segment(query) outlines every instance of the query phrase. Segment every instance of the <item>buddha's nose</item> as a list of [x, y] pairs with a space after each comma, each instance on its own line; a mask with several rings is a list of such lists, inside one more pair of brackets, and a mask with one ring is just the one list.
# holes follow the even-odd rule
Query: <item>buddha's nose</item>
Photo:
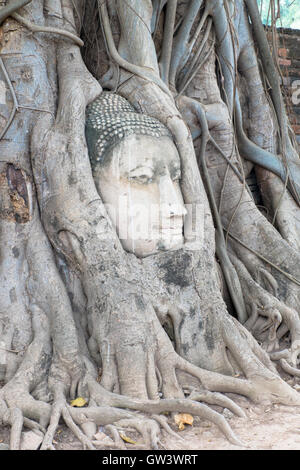
[[169, 174], [166, 174], [160, 177], [159, 185], [160, 195], [160, 209], [163, 216], [170, 217], [184, 217], [187, 213], [182, 199], [181, 194], [176, 187]]

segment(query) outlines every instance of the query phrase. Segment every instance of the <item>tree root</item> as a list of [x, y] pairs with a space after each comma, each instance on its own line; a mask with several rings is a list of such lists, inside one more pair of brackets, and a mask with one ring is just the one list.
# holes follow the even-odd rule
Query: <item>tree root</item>
[[202, 168], [204, 180], [207, 188], [207, 192], [215, 224], [216, 232], [216, 252], [219, 259], [229, 292], [240, 322], [244, 324], [247, 319], [247, 316], [242, 292], [239, 280], [235, 270], [228, 256], [224, 235], [223, 228], [221, 221], [207, 167], [205, 156], [206, 147], [207, 143], [210, 139], [210, 135], [207, 121], [205, 113], [200, 103], [195, 100], [186, 97], [181, 99], [181, 105], [185, 105], [197, 119], [202, 132], [201, 135], [201, 145], [199, 155], [199, 162]]
[[49, 33], [63, 36], [71, 40], [79, 46], [82, 47], [84, 44], [82, 40], [74, 34], [73, 34], [66, 30], [62, 30], [62, 29], [43, 26], [40, 26], [33, 23], [28, 20], [17, 13], [12, 13], [12, 17], [21, 24], [33, 32]]
[[83, 433], [75, 423], [73, 420], [68, 408], [63, 408], [62, 413], [62, 415], [66, 424], [69, 428], [79, 440], [82, 443], [84, 451], [87, 447], [90, 451], [95, 449], [89, 438]]
[[232, 412], [239, 417], [246, 418], [245, 412], [236, 404], [230, 399], [224, 395], [216, 392], [210, 392], [206, 391], [202, 392], [198, 392], [194, 390], [191, 393], [188, 398], [191, 400], [202, 402], [209, 404], [216, 405], [229, 409]]
[[[92, 79], [83, 65], [77, 45], [64, 43], [62, 39], [57, 51], [59, 87], [59, 102], [55, 125], [50, 120], [49, 116], [40, 120], [33, 134], [31, 152], [36, 187], [39, 193], [39, 203], [47, 234], [58, 254], [63, 254], [70, 267], [81, 272], [90, 317], [95, 321], [91, 330], [102, 360], [109, 359], [103, 374], [103, 385], [112, 390], [117, 384], [123, 395], [110, 392], [98, 383], [81, 356], [82, 350], [89, 352], [85, 344], [80, 344], [71, 306], [66, 302], [62, 308], [49, 309], [47, 304], [52, 304], [55, 297], [50, 288], [39, 298], [34, 297], [41, 311], [33, 312], [33, 328], [34, 338], [16, 374], [0, 391], [0, 417], [2, 422], [11, 426], [11, 449], [19, 449], [23, 425], [45, 434], [41, 449], [53, 449], [53, 439], [61, 418], [86, 449], [94, 449], [93, 438], [88, 433], [89, 423], [105, 426], [119, 447], [125, 446], [120, 439], [118, 427], [133, 428], [141, 434], [149, 447], [157, 448], [159, 444], [159, 425], [168, 432], [172, 431], [160, 413], [186, 412], [213, 422], [234, 445], [244, 445], [235, 435], [224, 417], [206, 405], [210, 404], [229, 409], [240, 417], [245, 417], [243, 410], [221, 392], [239, 393], [257, 401], [265, 400], [300, 406], [300, 395], [280, 379], [269, 366], [263, 353], [253, 341], [250, 348], [248, 334], [224, 313], [224, 322], [220, 321], [221, 339], [246, 378], [240, 379], [198, 368], [177, 355], [153, 312], [144, 306], [132, 308], [134, 295], [141, 294], [135, 286], [136, 278], [130, 273], [129, 262], [116, 240], [104, 246], [101, 234], [108, 230], [104, 210], [93, 186], [84, 135], [85, 108], [101, 91], [96, 81]], [[112, 58], [122, 67], [140, 77], [135, 91], [128, 84], [123, 87], [124, 94], [131, 94], [131, 101], [140, 109], [158, 118], [167, 125], [173, 134], [181, 156], [183, 169], [182, 188], [185, 202], [195, 204], [200, 201], [207, 205], [193, 150], [193, 143], [181, 115], [176, 108], [169, 88], [155, 73], [122, 59], [115, 47], [106, 8], [107, 1], [99, 2], [104, 30]], [[270, 339], [273, 339], [281, 319], [287, 323], [293, 319], [290, 313], [270, 303], [269, 295], [266, 310], [272, 326]], [[189, 398], [185, 399], [176, 375], [177, 370], [188, 373], [199, 380], [201, 390], [192, 392]], [[40, 376], [47, 380], [55, 396], [52, 404], [34, 399], [32, 395], [40, 384]], [[75, 408], [68, 405], [67, 394], [75, 397], [82, 390], [86, 390], [89, 407]], [[57, 33], [66, 35], [62, 30], [39, 27], [14, 13], [14, 18], [33, 31]], [[203, 147], [202, 155], [205, 168], [204, 153], [208, 131], [206, 118], [199, 104], [198, 119], [202, 124]], [[55, 271], [51, 279], [45, 274], [37, 278], [38, 282], [53, 284], [55, 293], [60, 292], [53, 280], [60, 275]], [[37, 251], [37, 245], [27, 254], [29, 270], [33, 272], [31, 260]], [[192, 2], [191, 15], [196, 16], [202, 1]], [[67, 32], [67, 37], [81, 46], [81, 39]], [[296, 341], [292, 340], [293, 355], [297, 355]], [[160, 386], [164, 398], [156, 401]], [[140, 303], [151, 304], [140, 295], [138, 299]], [[223, 228], [219, 221], [219, 236], [223, 238]], [[90, 203], [98, 200], [98, 208], [91, 208]], [[111, 350], [105, 354], [105, 338]], [[167, 69], [173, 58], [167, 54]], [[62, 334], [67, 324], [70, 335]], [[145, 399], [129, 397], [130, 392]], [[111, 276], [113, 266], [119, 276]], [[241, 321], [246, 320], [245, 314], [240, 312]], [[65, 245], [62, 236], [65, 232], [67, 241]], [[276, 287], [269, 276], [274, 293]], [[281, 363], [286, 367], [285, 358], [281, 358]], [[130, 291], [133, 297], [126, 303]], [[64, 2], [63, 8], [68, 9], [68, 2]], [[52, 358], [51, 373], [48, 368]], [[62, 305], [62, 294], [58, 304]], [[157, 375], [162, 377], [158, 384]], [[118, 277], [119, 284], [113, 281]]]
[[[51, 408], [51, 416], [50, 421], [41, 446], [41, 450], [52, 450], [53, 446], [52, 442], [59, 423], [59, 421], [62, 415], [63, 411], [67, 404], [65, 399], [60, 389], [60, 392], [57, 396]], [[58, 399], [58, 395], [60, 396]]]
[[121, 438], [116, 426], [112, 425], [108, 425], [105, 427], [115, 444], [116, 447], [121, 450], [125, 450], [126, 448], [126, 447], [123, 440]]
[[[16, 450], [20, 449], [21, 435], [24, 426], [28, 428], [40, 435], [45, 433], [45, 426], [47, 426], [47, 420], [43, 419], [45, 416], [45, 408], [50, 414], [51, 410], [51, 406], [42, 402], [38, 402], [26, 394], [19, 396], [18, 403], [14, 403], [13, 399], [6, 396], [5, 400], [1, 399], [0, 408], [0, 423], [11, 427], [10, 436], [10, 450]], [[34, 416], [34, 420], [25, 416], [30, 416]], [[30, 408], [29, 402], [33, 406]]]
[[[291, 367], [297, 366], [297, 359], [300, 352], [300, 323], [298, 313], [293, 309], [284, 304], [271, 293], [262, 288], [252, 277], [241, 261], [232, 253], [230, 253], [231, 259], [238, 273], [241, 282], [244, 287], [245, 300], [251, 310], [251, 314], [246, 322], [245, 327], [252, 332], [257, 339], [264, 338], [265, 348], [268, 352], [272, 353], [279, 347], [279, 339], [277, 335], [278, 329], [281, 324], [286, 325], [290, 333], [291, 344], [287, 354], [284, 354], [284, 358], [289, 362]], [[277, 286], [272, 280], [272, 276], [268, 275], [268, 285], [271, 281], [271, 291]], [[267, 318], [267, 322], [262, 325], [260, 321], [261, 317]], [[262, 336], [265, 332], [267, 336]], [[276, 357], [273, 354], [272, 358]]]
[[[230, 442], [236, 445], [243, 446], [245, 445], [237, 438], [232, 430], [223, 416], [211, 409], [207, 406], [199, 403], [184, 399], [173, 399], [168, 400], [166, 399], [158, 402], [148, 401], [137, 402], [129, 408], [134, 408], [145, 413], [149, 413], [153, 412], [155, 414], [164, 412], [189, 413], [210, 421], [217, 425], [221, 431]], [[150, 440], [152, 445], [157, 449], [158, 437], [157, 433], [151, 424], [148, 428], [143, 426], [143, 432], [150, 433]], [[101, 407], [93, 408], [85, 408], [86, 416], [92, 415], [97, 420], [97, 424], [101, 424]], [[128, 423], [133, 423], [130, 421], [122, 421]], [[128, 400], [125, 396], [125, 403]]]
[[0, 13], [0, 25], [10, 16], [15, 12], [32, 1], [33, 0], [14, 0], [4, 7], [1, 8]]
[[283, 358], [279, 360], [280, 365], [284, 371], [291, 375], [296, 377], [300, 377], [300, 370], [296, 368], [291, 366], [287, 361], [287, 360]]
[[98, 0], [99, 10], [102, 20], [108, 47], [110, 54], [112, 58], [119, 66], [132, 73], [146, 80], [154, 83], [167, 95], [172, 96], [171, 92], [164, 82], [161, 80], [159, 76], [155, 74], [150, 71], [145, 67], [138, 66], [125, 60], [118, 52], [115, 45], [112, 33], [106, 4], [106, 0], [101, 2]]
[[158, 449], [160, 430], [160, 426], [155, 420], [139, 418], [131, 418], [133, 419], [121, 420], [117, 423], [116, 422], [117, 427], [123, 427], [128, 428], [133, 427], [142, 435], [144, 442], [148, 448], [154, 449]]
[[[188, 413], [216, 424], [227, 439], [235, 445], [246, 446], [236, 436], [223, 416], [206, 405], [209, 404], [228, 409], [241, 418], [245, 418], [245, 412], [229, 398], [217, 392], [223, 392], [240, 393], [253, 399], [261, 400], [263, 394], [271, 401], [286, 404], [300, 405], [300, 395], [286, 384], [277, 376], [272, 373], [262, 374], [261, 365], [257, 364], [257, 374], [252, 373], [252, 377], [248, 379], [240, 379], [210, 372], [192, 365], [180, 357], [173, 350], [174, 369], [180, 369], [198, 378], [201, 383], [201, 390], [193, 390], [188, 398], [166, 398], [159, 400], [146, 400], [136, 399], [110, 392], [104, 389], [90, 373], [86, 372], [86, 377], [82, 379], [89, 392], [89, 406], [82, 408], [71, 407], [67, 403], [65, 385], [57, 384], [53, 405], [39, 402], [26, 394], [16, 393], [16, 384], [9, 383], [1, 389], [0, 416], [3, 423], [11, 425], [11, 449], [18, 449], [20, 445], [21, 433], [23, 426], [45, 433], [41, 449], [55, 449], [52, 442], [61, 417], [82, 444], [84, 449], [94, 449], [102, 444], [86, 434], [84, 424], [93, 423], [98, 426], [106, 426], [107, 431], [111, 432], [116, 447], [121, 448], [121, 443], [118, 428], [133, 428], [141, 434], [145, 443], [146, 447], [159, 448], [159, 428], [175, 436], [161, 413]], [[236, 346], [240, 352], [241, 345]], [[151, 415], [148, 419], [145, 415]]]
[[158, 422], [162, 429], [163, 429], [171, 436], [175, 438], [183, 441], [183, 438], [172, 430], [167, 421], [167, 417], [160, 415], [153, 415], [152, 418]]

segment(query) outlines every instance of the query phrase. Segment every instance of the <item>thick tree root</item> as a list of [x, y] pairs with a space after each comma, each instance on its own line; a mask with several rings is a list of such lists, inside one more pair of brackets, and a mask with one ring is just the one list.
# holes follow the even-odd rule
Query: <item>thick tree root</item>
[[300, 377], [300, 370], [296, 368], [291, 366], [287, 361], [287, 360], [283, 358], [279, 360], [280, 365], [284, 371], [291, 375], [296, 377]]
[[[31, 141], [32, 164], [45, 230], [57, 253], [64, 256], [69, 268], [80, 271], [82, 284], [87, 301], [88, 316], [93, 317], [86, 329], [95, 345], [96, 356], [101, 356], [103, 369], [102, 384], [97, 383], [95, 370], [85, 373], [86, 362], [82, 358], [82, 351], [89, 355], [84, 336], [79, 340], [80, 330], [73, 320], [73, 310], [66, 293], [64, 301], [57, 271], [50, 278], [37, 270], [28, 290], [39, 305], [32, 309], [34, 337], [19, 368], [11, 380], [0, 391], [0, 421], [11, 426], [11, 449], [19, 449], [23, 425], [45, 434], [41, 449], [53, 449], [54, 436], [61, 418], [86, 449], [95, 449], [92, 430], [97, 426], [105, 426], [119, 448], [125, 447], [117, 429], [134, 428], [142, 435], [146, 446], [158, 448], [160, 428], [173, 432], [159, 413], [189, 413], [214, 423], [233, 444], [243, 446], [223, 416], [207, 406], [209, 404], [228, 409], [240, 417], [245, 418], [243, 410], [221, 392], [237, 393], [259, 402], [264, 401], [300, 406], [300, 395], [277, 376], [263, 352], [245, 330], [233, 320], [228, 318], [224, 309], [213, 321], [218, 324], [225, 351], [239, 369], [245, 378], [226, 376], [197, 367], [177, 355], [158, 321], [148, 298], [141, 296], [136, 280], [140, 271], [134, 261], [130, 264], [107, 220], [102, 203], [93, 185], [84, 133], [85, 108], [102, 90], [84, 67], [77, 45], [60, 42], [57, 52], [57, 61], [59, 84], [59, 103], [55, 124], [48, 115], [38, 120]], [[213, 240], [213, 227], [210, 221], [206, 227], [204, 220], [209, 214], [205, 193], [197, 167], [191, 137], [174, 103], [171, 92], [160, 78], [143, 66], [136, 66], [124, 60], [115, 49], [105, 2], [100, 7], [111, 54], [118, 64], [142, 78], [123, 85], [122, 92], [137, 108], [165, 123], [173, 133], [182, 161], [182, 190], [185, 202], [191, 205], [204, 201], [207, 212], [198, 229], [207, 228], [205, 236]], [[261, 308], [270, 322], [269, 342], [274, 341], [281, 319], [291, 328], [293, 361], [295, 366], [298, 353], [298, 326], [294, 321], [294, 313], [286, 310], [275, 299], [277, 285], [269, 274], [260, 272], [272, 289], [272, 294], [259, 292], [259, 304], [252, 301], [253, 315], [249, 321], [254, 326]], [[186, 400], [176, 374], [179, 369], [199, 380], [199, 391], [194, 390]], [[40, 376], [45, 383], [49, 378], [49, 386], [54, 395], [53, 403], [32, 398], [40, 385]], [[84, 408], [75, 408], [68, 405], [67, 396], [84, 395], [90, 405]], [[29, 270], [34, 271], [33, 259], [40, 250], [34, 237], [29, 237], [32, 248], [27, 254]], [[75, 23], [68, 12], [72, 11], [71, 2], [66, 1], [61, 3], [67, 27]], [[213, 243], [206, 240], [206, 248], [211, 254], [211, 268], [214, 255]], [[282, 367], [294, 374], [295, 369], [280, 358]], [[54, 264], [52, 258], [41, 264], [38, 256], [35, 265]], [[24, 24], [36, 30], [32, 24], [15, 15]], [[166, 65], [169, 70], [171, 57], [167, 50]], [[108, 235], [108, 230], [113, 235], [109, 244], [103, 234]], [[222, 16], [213, 20], [221, 26]], [[54, 93], [51, 99], [55, 108], [56, 97]], [[39, 283], [43, 283], [42, 289], [34, 289]], [[223, 34], [217, 27], [219, 39]], [[125, 2], [117, 2], [124, 9]], [[110, 391], [120, 390], [120, 395]], [[50, 98], [44, 99], [49, 106]], [[157, 399], [161, 392], [163, 400]], [[59, 291], [59, 300], [54, 296]], [[226, 35], [229, 40], [229, 28]]]
[[[290, 364], [290, 370], [296, 367], [298, 356], [300, 352], [300, 322], [298, 313], [275, 297], [276, 289], [276, 282], [272, 276], [268, 273], [267, 282], [269, 288], [273, 293], [269, 292], [253, 279], [248, 271], [241, 261], [232, 253], [229, 254], [237, 271], [242, 284], [244, 287], [245, 299], [251, 313], [245, 325], [246, 328], [259, 340], [263, 340], [266, 350], [271, 353], [275, 352], [279, 345], [279, 339], [277, 334], [280, 324], [285, 325], [290, 333], [290, 347], [283, 356]], [[261, 322], [262, 317], [267, 318], [267, 321]], [[259, 276], [263, 273], [259, 270]]]
[[120, 450], [125, 450], [126, 448], [124, 441], [121, 438], [116, 426], [112, 425], [108, 425], [105, 427], [115, 444], [116, 447]]
[[4, 22], [6, 18], [7, 18], [15, 12], [27, 4], [31, 2], [31, 0], [14, 0], [4, 7], [1, 8], [0, 15], [0, 25]]
[[[19, 396], [20, 406], [18, 407], [14, 405], [12, 399], [9, 407], [4, 400], [1, 400], [0, 407], [0, 424], [7, 425], [11, 427], [10, 436], [10, 450], [18, 450], [20, 447], [22, 428], [27, 427], [40, 435], [44, 434], [47, 423], [44, 418], [46, 407], [49, 414], [51, 411], [51, 407], [45, 403], [37, 402], [32, 397], [24, 395]], [[26, 415], [33, 416], [35, 420], [26, 417]], [[29, 402], [32, 406], [32, 409], [29, 404]]]
[[202, 392], [192, 391], [188, 398], [191, 400], [202, 402], [209, 404], [216, 405], [226, 408], [232, 412], [237, 416], [242, 418], [246, 418], [245, 412], [236, 404], [226, 396], [216, 392], [210, 392], [206, 391]]
[[167, 418], [166, 416], [158, 415], [153, 415], [152, 418], [158, 422], [162, 429], [163, 429], [167, 432], [166, 433], [175, 438], [183, 441], [183, 438], [172, 430], [170, 426], [168, 425]]
[[145, 445], [149, 448], [154, 449], [158, 449], [160, 430], [160, 426], [155, 420], [139, 418], [131, 418], [133, 419], [121, 420], [117, 423], [116, 422], [117, 427], [121, 427], [129, 428], [131, 427], [135, 429], [142, 435]]
[[[198, 416], [217, 425], [217, 426], [230, 442], [241, 447], [245, 445], [237, 438], [232, 430], [223, 416], [211, 409], [207, 406], [202, 404], [183, 399], [181, 400], [175, 399], [173, 400], [162, 400], [159, 402], [142, 402], [135, 406], [141, 410], [149, 413], [152, 409], [154, 413], [171, 412], [180, 412], [193, 414], [194, 416]], [[133, 426], [145, 437], [147, 434], [149, 437], [146, 441], [150, 439], [151, 448], [157, 448], [158, 442], [158, 425], [154, 426], [153, 422], [147, 425], [143, 418], [137, 421], [131, 420], [120, 421], [124, 424]], [[101, 416], [102, 411], [101, 407], [85, 408], [85, 416], [88, 418], [93, 417], [97, 424], [103, 424]], [[77, 412], [72, 411], [75, 421]]]
[[[103, 388], [96, 380], [96, 374], [87, 372], [78, 385], [78, 389], [87, 390], [86, 400], [90, 403], [86, 408], [77, 408], [67, 405], [66, 394], [71, 388], [72, 380], [66, 381], [62, 370], [58, 375], [60, 379], [53, 382], [54, 400], [53, 405], [33, 399], [17, 379], [18, 375], [0, 390], [0, 414], [2, 422], [11, 426], [11, 449], [18, 449], [20, 445], [21, 433], [24, 425], [42, 432], [47, 428], [41, 449], [53, 449], [54, 436], [61, 418], [82, 444], [83, 448], [95, 449], [93, 435], [87, 434], [88, 422], [98, 426], [114, 426], [113, 430], [115, 445], [119, 445], [116, 432], [119, 426], [133, 428], [141, 434], [146, 446], [155, 448], [159, 447], [159, 431], [160, 427], [168, 432], [172, 432], [160, 414], [165, 412], [174, 413], [187, 413], [215, 423], [227, 439], [235, 445], [245, 446], [236, 436], [223, 416], [207, 406], [209, 404], [227, 408], [239, 417], [245, 418], [245, 412], [230, 399], [218, 392], [238, 393], [257, 401], [267, 400], [273, 402], [300, 406], [300, 395], [285, 383], [273, 372], [260, 362], [254, 354], [249, 356], [248, 332], [240, 325], [241, 335], [235, 337], [235, 343], [232, 342], [232, 332], [237, 322], [229, 318], [228, 323], [223, 325], [223, 337], [230, 350], [232, 355], [245, 373], [247, 378], [243, 379], [227, 376], [201, 369], [188, 362], [176, 354], [162, 329], [157, 332], [156, 337], [161, 346], [156, 358], [161, 375], [161, 382], [169, 381], [172, 376], [173, 385], [164, 389], [164, 399], [158, 400], [132, 398], [114, 393]], [[181, 390], [176, 378], [176, 370], [180, 370], [200, 379], [199, 390], [193, 390], [188, 398], [183, 398], [183, 393], [176, 395]], [[72, 369], [66, 362], [55, 364], [56, 370], [65, 369], [69, 375]], [[153, 361], [148, 361], [148, 367], [154, 367]], [[24, 381], [23, 374], [19, 380]], [[65, 383], [69, 383], [67, 389]]]

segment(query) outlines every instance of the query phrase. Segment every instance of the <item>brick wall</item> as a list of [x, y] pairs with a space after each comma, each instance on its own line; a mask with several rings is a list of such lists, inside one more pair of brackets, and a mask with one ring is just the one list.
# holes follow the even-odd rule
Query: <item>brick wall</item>
[[[300, 30], [278, 28], [278, 60], [281, 70], [283, 78], [283, 91], [290, 121], [295, 132], [299, 145], [300, 143]], [[272, 38], [271, 33], [267, 33], [270, 44], [272, 43]]]

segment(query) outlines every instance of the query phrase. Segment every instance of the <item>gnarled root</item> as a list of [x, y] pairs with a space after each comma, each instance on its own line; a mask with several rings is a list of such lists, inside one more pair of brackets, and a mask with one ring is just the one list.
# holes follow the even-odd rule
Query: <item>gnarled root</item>
[[[207, 404], [217, 405], [230, 410], [238, 416], [245, 417], [243, 410], [227, 397], [215, 392], [226, 392], [242, 394], [256, 401], [266, 400], [279, 403], [300, 405], [300, 395], [263, 364], [254, 353], [249, 352], [248, 336], [251, 334], [240, 325], [239, 335], [235, 335], [235, 344], [232, 344], [232, 332], [238, 323], [229, 317], [223, 328], [223, 337], [237, 363], [246, 375], [245, 379], [226, 376], [194, 366], [176, 354], [165, 332], [160, 326], [158, 320], [154, 321], [154, 329], [158, 346], [153, 361], [149, 360], [147, 368], [156, 363], [160, 371], [163, 384], [172, 377], [172, 385], [163, 389], [165, 398], [156, 400], [133, 398], [106, 390], [96, 380], [96, 375], [87, 371], [79, 386], [88, 391], [87, 401], [90, 405], [82, 409], [68, 406], [66, 399], [67, 391], [63, 380], [54, 387], [56, 391], [52, 407], [46, 403], [35, 400], [31, 397], [25, 399], [25, 394], [16, 393], [17, 383], [10, 382], [1, 391], [1, 417], [12, 426], [11, 448], [19, 448], [22, 424], [43, 431], [43, 427], [48, 426], [41, 449], [53, 449], [52, 442], [61, 416], [85, 448], [94, 449], [93, 436], [86, 433], [88, 422], [98, 426], [115, 426], [109, 428], [117, 439], [116, 431], [120, 426], [137, 429], [143, 437], [147, 446], [157, 447], [159, 443], [159, 425], [166, 430], [166, 423], [162, 423], [159, 414], [164, 412], [189, 413], [215, 423], [233, 445], [244, 445], [235, 435], [223, 416], [207, 406]], [[199, 379], [199, 390], [194, 390], [187, 399], [183, 397], [183, 393], [176, 376], [179, 369]], [[31, 420], [37, 421], [41, 425], [35, 425]], [[260, 349], [263, 358], [264, 352]]]
[[[195, 416], [199, 416], [216, 424], [223, 433], [228, 439], [232, 443], [239, 446], [244, 445], [235, 435], [223, 416], [211, 409], [206, 405], [187, 399], [163, 399], [158, 401], [131, 399], [131, 398], [110, 393], [107, 395], [108, 392], [103, 390], [101, 386], [95, 382], [91, 381], [89, 385], [90, 390], [96, 403], [101, 403], [106, 394], [105, 401], [109, 400], [113, 406], [128, 408], [139, 411], [143, 413], [150, 413], [156, 415], [164, 412], [189, 413]], [[103, 424], [103, 408], [100, 406], [85, 409], [84, 413], [87, 418], [93, 416], [93, 420], [99, 424]], [[143, 427], [143, 432], [150, 433], [150, 439], [151, 445], [157, 446], [158, 442], [158, 435], [157, 428], [151, 422], [147, 428]], [[110, 408], [107, 410], [114, 410], [114, 408]], [[241, 417], [242, 412], [239, 413]], [[139, 420], [139, 427], [141, 422]]]
[[[244, 286], [244, 292], [247, 303], [251, 310], [251, 313], [245, 325], [245, 327], [251, 331], [255, 337], [263, 342], [263, 345], [268, 352], [272, 353], [279, 349], [279, 335], [280, 331], [278, 331], [280, 325], [285, 325], [290, 333], [290, 347], [285, 356], [291, 367], [295, 368], [297, 364], [297, 360], [300, 350], [300, 322], [298, 314], [295, 310], [286, 305], [265, 289], [257, 282], [253, 279], [248, 271], [241, 261], [236, 256], [231, 253], [230, 255], [233, 262], [239, 275], [241, 282]], [[271, 283], [272, 277], [268, 272], [268, 282]], [[262, 322], [260, 317], [266, 317], [267, 321]], [[275, 286], [273, 282], [271, 289]], [[276, 360], [273, 354], [272, 359]]]
[[50, 416], [51, 410], [51, 406], [44, 402], [35, 400], [26, 392], [22, 393], [17, 388], [9, 387], [9, 389], [1, 390], [0, 399], [0, 424], [7, 425], [11, 427], [10, 436], [10, 450], [16, 450], [20, 449], [21, 435], [24, 426], [41, 435], [45, 434], [45, 426], [47, 426]]

